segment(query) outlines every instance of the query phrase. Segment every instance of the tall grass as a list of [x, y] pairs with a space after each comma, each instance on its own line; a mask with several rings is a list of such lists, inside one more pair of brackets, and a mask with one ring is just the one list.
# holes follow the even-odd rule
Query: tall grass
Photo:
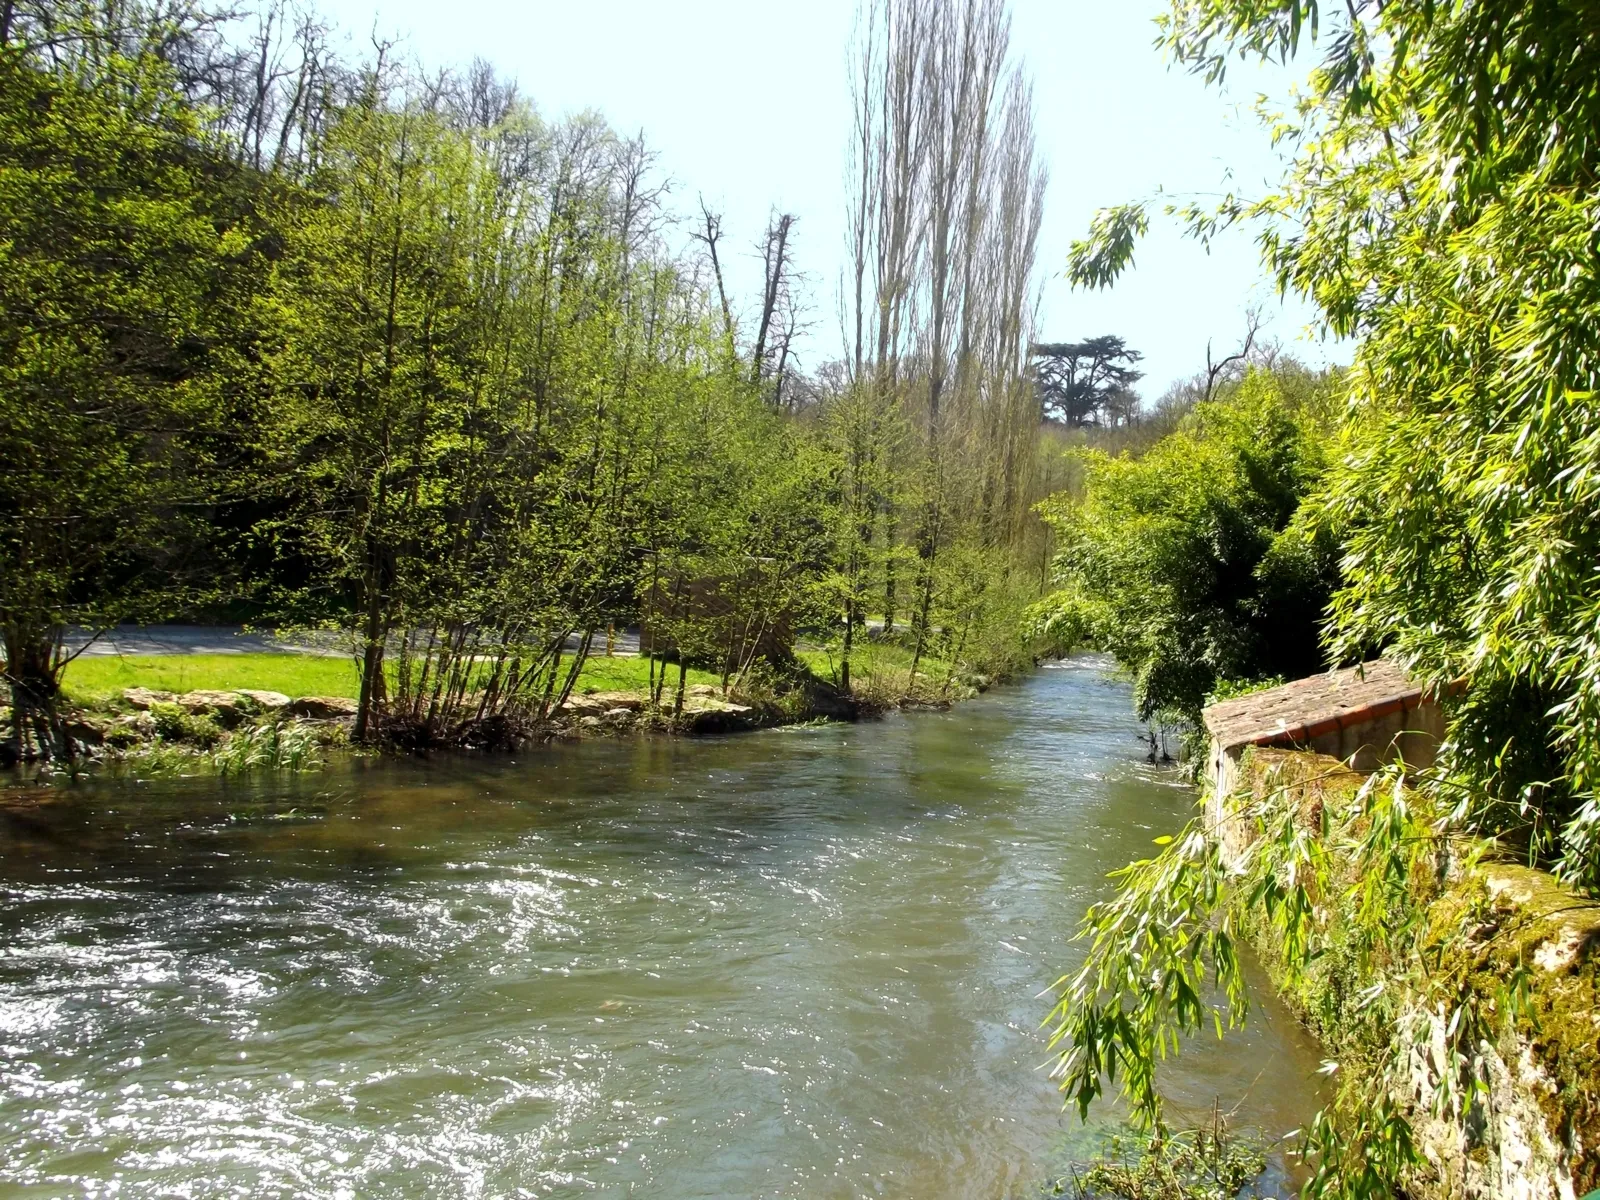
[[256, 768], [295, 772], [316, 769], [323, 764], [319, 731], [310, 725], [294, 721], [264, 721], [256, 724], [243, 726], [233, 732], [218, 750], [211, 754], [211, 765], [223, 776], [242, 774]]
[[330, 739], [329, 731], [306, 722], [270, 718], [241, 726], [215, 743], [208, 738], [196, 739], [180, 728], [160, 729], [156, 738], [113, 753], [108, 758], [113, 765], [151, 774], [217, 774], [227, 777], [258, 770], [301, 772], [319, 769], [324, 763], [323, 747]]

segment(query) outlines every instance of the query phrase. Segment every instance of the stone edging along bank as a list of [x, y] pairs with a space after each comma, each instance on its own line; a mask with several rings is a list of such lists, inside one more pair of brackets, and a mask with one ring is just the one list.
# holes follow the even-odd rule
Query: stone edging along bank
[[[325, 748], [347, 747], [358, 705], [353, 698], [333, 696], [294, 696], [257, 689], [201, 690], [179, 694], [131, 686], [119, 696], [87, 707], [77, 706], [66, 714], [66, 731], [84, 761], [119, 761], [152, 753], [177, 754], [177, 766], [202, 768], [208, 759], [222, 755], [240, 735], [260, 735], [267, 729], [291, 730]], [[851, 720], [879, 713], [885, 706], [840, 693], [818, 680], [781, 701], [725, 694], [704, 683], [688, 687], [680, 705], [674, 691], [657, 708], [645, 692], [596, 690], [576, 693], [540, 724], [514, 728], [501, 718], [466, 725], [460, 740], [415, 745], [397, 736], [391, 748], [455, 750], [510, 749], [533, 742], [624, 737], [641, 733], [687, 736], [734, 733], [819, 720]], [[901, 708], [948, 708], [949, 701], [907, 702]], [[0, 728], [9, 724], [11, 710], [0, 705]], [[313, 756], [306, 765], [319, 766], [322, 758]]]
[[[1370, 980], [1341, 938], [1337, 917], [1318, 927], [1311, 965], [1290, 980], [1269, 930], [1257, 924], [1251, 938], [1289, 1004], [1334, 1056], [1393, 1074], [1395, 1104], [1405, 1113], [1423, 1163], [1406, 1178], [1406, 1193], [1431, 1200], [1573, 1200], [1600, 1186], [1600, 904], [1569, 891], [1548, 873], [1513, 864], [1480, 860], [1474, 866], [1446, 853], [1439, 879], [1416, 882], [1429, 944], [1440, 952], [1417, 967], [1482, 1015], [1495, 1033], [1477, 1048], [1479, 1088], [1459, 1109], [1429, 1104], [1429, 1076], [1447, 1059], [1445, 1013], [1413, 1005], [1378, 1023], [1363, 1013], [1361, 997]], [[1367, 778], [1324, 754], [1258, 748], [1247, 753], [1225, 811], [1231, 818], [1266, 805], [1290, 805], [1303, 829], [1326, 828], [1324, 810], [1349, 811]], [[1507, 982], [1515, 980], [1518, 999], [1508, 1004]], [[1408, 1040], [1396, 1035], [1401, 1027], [1415, 1031]], [[1337, 838], [1327, 848], [1341, 853]]]

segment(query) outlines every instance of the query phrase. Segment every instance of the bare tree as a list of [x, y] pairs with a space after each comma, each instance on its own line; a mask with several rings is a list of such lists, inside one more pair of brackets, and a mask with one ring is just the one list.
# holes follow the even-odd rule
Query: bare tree
[[[320, 116], [319, 103], [330, 100], [330, 84], [350, 80], [355, 73], [330, 62], [327, 28], [313, 12], [288, 0], [269, 0], [259, 8], [201, 4], [191, 0], [138, 0], [103, 4], [90, 0], [6, 0], [0, 12], [0, 41], [15, 42], [45, 62], [95, 73], [105, 65], [109, 51], [128, 56], [147, 52], [165, 61], [183, 92], [210, 116], [215, 128], [230, 140], [240, 160], [258, 169], [280, 165]], [[348, 88], [342, 88], [337, 99], [348, 98]]]
[[1018, 74], [1013, 74], [1008, 86], [998, 148], [992, 167], [995, 182], [985, 209], [983, 260], [993, 282], [988, 317], [978, 325], [981, 377], [985, 384], [981, 417], [990, 451], [983, 460], [982, 520], [987, 544], [1013, 543], [1021, 532], [1030, 498], [1037, 428], [1032, 389], [1026, 370], [1026, 349], [1031, 343], [1039, 294], [1036, 276], [1037, 249], [1048, 174], [1037, 158], [1032, 87]]
[[701, 195], [699, 201], [702, 224], [690, 235], [706, 247], [711, 262], [724, 325], [724, 332], [730, 359], [734, 356], [735, 328], [727, 294], [720, 258], [719, 247], [722, 236], [722, 216], [711, 209]]
[[789, 379], [794, 341], [801, 328], [799, 321], [797, 305], [792, 302], [785, 307], [778, 331], [778, 348], [777, 363], [774, 371], [773, 408], [784, 411], [785, 387]]
[[944, 548], [969, 532], [992, 543], [1010, 535], [1027, 503], [1021, 482], [1031, 467], [1031, 437], [1036, 427], [1024, 370], [1037, 294], [1033, 275], [1044, 180], [1035, 158], [1031, 92], [1009, 57], [1009, 21], [1003, 0], [865, 0], [857, 26], [850, 153], [849, 264], [840, 286], [852, 389], [850, 462], [852, 527], [845, 621], [846, 654], [856, 626], [868, 559], [881, 566], [884, 624], [894, 625], [903, 561], [915, 565], [912, 617], [917, 636], [916, 664], [934, 628]]
[[920, 57], [927, 132], [926, 222], [923, 290], [926, 300], [920, 355], [928, 371], [923, 396], [923, 443], [915, 548], [918, 563], [914, 615], [913, 679], [929, 638], [940, 551], [948, 536], [948, 502], [952, 484], [946, 442], [954, 433], [946, 413], [947, 391], [953, 387], [969, 418], [977, 400], [973, 350], [977, 332], [987, 321], [995, 290], [981, 252], [994, 152], [992, 129], [1004, 90], [1003, 68], [1009, 50], [1009, 18], [1002, 0], [929, 3], [929, 33]]
[[[780, 309], [788, 310], [793, 308], [792, 286], [794, 274], [790, 234], [796, 219], [792, 214], [775, 212], [770, 219], [761, 247], [764, 280], [761, 312], [752, 357], [750, 376], [752, 384], [762, 384], [771, 375], [769, 338], [775, 317], [783, 321]], [[784, 341], [784, 355], [786, 359], [788, 344]]]
[[1253, 306], [1246, 311], [1246, 335], [1239, 351], [1213, 362], [1212, 343], [1208, 340], [1206, 354], [1206, 380], [1203, 400], [1210, 401], [1219, 383], [1230, 368], [1248, 362], [1256, 346], [1257, 340], [1264, 323], [1260, 309]]
[[895, 605], [894, 534], [897, 503], [889, 467], [898, 440], [902, 405], [902, 362], [915, 351], [916, 277], [924, 243], [926, 137], [921, 69], [931, 15], [924, 0], [863, 0], [854, 37], [852, 85], [853, 124], [848, 156], [850, 187], [847, 280], [841, 285], [842, 319], [849, 348], [848, 385], [836, 394], [837, 421], [846, 461], [844, 537], [844, 626], [841, 680], [848, 688], [852, 647], [863, 618], [867, 582], [876, 564], [883, 567], [885, 613], [892, 624]]

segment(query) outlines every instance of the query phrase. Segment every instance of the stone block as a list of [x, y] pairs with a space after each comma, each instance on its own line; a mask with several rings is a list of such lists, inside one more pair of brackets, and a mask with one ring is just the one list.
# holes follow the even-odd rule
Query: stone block
[[193, 714], [237, 712], [241, 706], [240, 694], [232, 691], [210, 690], [196, 690], [178, 696], [175, 701], [178, 706]]
[[123, 690], [123, 701], [137, 710], [146, 711], [157, 704], [173, 704], [177, 698], [174, 693], [138, 687]]
[[268, 690], [240, 689], [237, 694], [244, 697], [266, 711], [275, 712], [288, 708], [292, 701], [290, 697], [285, 694]]
[[646, 707], [647, 698], [639, 693], [620, 692], [596, 692], [584, 698], [604, 707], [601, 711], [608, 711], [614, 709], [625, 709], [630, 712], [637, 712]]

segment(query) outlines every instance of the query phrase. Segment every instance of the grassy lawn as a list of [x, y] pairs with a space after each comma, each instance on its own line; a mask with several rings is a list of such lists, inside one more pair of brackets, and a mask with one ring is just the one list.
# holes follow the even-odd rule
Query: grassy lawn
[[[162, 691], [255, 689], [277, 691], [293, 697], [312, 695], [355, 697], [360, 679], [353, 660], [342, 657], [320, 657], [284, 654], [220, 654], [202, 655], [80, 657], [68, 666], [63, 684], [69, 696], [82, 704], [120, 696], [125, 688], [142, 687]], [[644, 658], [591, 657], [586, 663], [576, 690], [617, 691], [645, 691], [648, 685], [648, 663]], [[719, 684], [718, 675], [691, 669], [689, 683]], [[676, 666], [669, 666], [669, 687], [676, 686]]]
[[119, 696], [125, 688], [142, 687], [160, 691], [225, 690], [242, 688], [277, 691], [293, 697], [312, 695], [355, 697], [360, 679], [353, 660], [342, 657], [321, 657], [281, 654], [219, 654], [213, 655], [129, 656], [83, 656], [67, 666], [63, 685], [71, 698], [80, 702]]
[[[913, 652], [898, 646], [863, 640], [853, 648], [851, 661], [853, 690], [860, 691], [872, 686], [900, 693], [907, 692]], [[831, 650], [798, 650], [797, 655], [818, 678], [837, 682], [839, 660], [838, 647]], [[918, 666], [923, 688], [941, 689], [950, 668], [949, 662], [925, 653]]]
[[[649, 661], [642, 657], [614, 657], [609, 659], [597, 656], [587, 659], [575, 690], [581, 692], [587, 689], [598, 691], [624, 691], [645, 692], [649, 685]], [[688, 672], [688, 684], [720, 685], [720, 675], [692, 668]], [[667, 664], [667, 687], [669, 691], [677, 687], [677, 665]]]

